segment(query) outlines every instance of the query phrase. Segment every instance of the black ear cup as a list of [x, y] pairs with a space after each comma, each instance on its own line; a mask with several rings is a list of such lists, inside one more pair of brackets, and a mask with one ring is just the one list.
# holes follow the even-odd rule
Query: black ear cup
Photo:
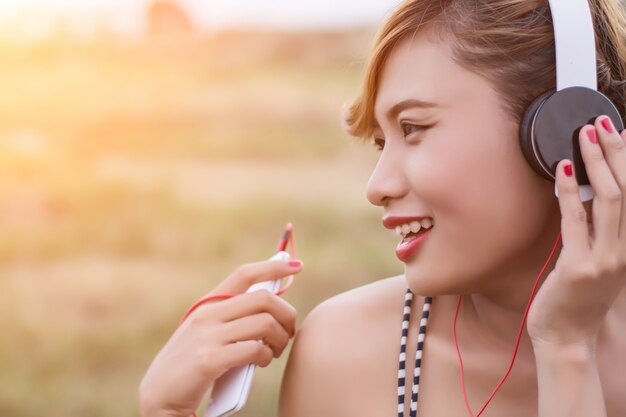
[[537, 174], [549, 180], [554, 178], [547, 174], [535, 156], [532, 143], [532, 124], [536, 116], [537, 111], [541, 108], [547, 98], [549, 98], [557, 90], [551, 90], [542, 94], [538, 97], [529, 105], [524, 114], [520, 126], [520, 142], [521, 148], [526, 160]]
[[578, 137], [581, 128], [587, 124], [593, 124], [596, 118], [601, 115], [609, 115], [618, 131], [623, 130], [622, 119], [615, 105], [603, 94], [595, 90], [584, 87], [570, 87], [557, 92], [546, 92], [533, 101], [525, 113], [520, 125], [520, 144], [525, 157], [533, 169], [544, 178], [554, 181], [556, 168], [559, 162], [564, 159], [573, 160], [578, 180], [581, 185], [589, 183], [580, 152]]

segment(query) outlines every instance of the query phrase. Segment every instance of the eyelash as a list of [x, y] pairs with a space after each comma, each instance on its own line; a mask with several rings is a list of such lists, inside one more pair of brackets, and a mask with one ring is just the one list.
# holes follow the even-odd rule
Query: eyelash
[[[405, 138], [412, 133], [421, 131], [426, 129], [431, 126], [428, 126], [420, 125], [409, 123], [401, 123], [401, 130], [402, 128], [404, 138]], [[412, 132], [407, 133], [406, 128], [409, 127], [415, 128], [416, 129]]]
[[[422, 131], [427, 129], [431, 127], [431, 126], [413, 124], [411, 123], [401, 123], [401, 129], [404, 137], [406, 140], [406, 137], [413, 133]], [[385, 140], [381, 138], [374, 138], [373, 144], [379, 152], [384, 149]], [[407, 132], [407, 127], [416, 128], [411, 132]]]

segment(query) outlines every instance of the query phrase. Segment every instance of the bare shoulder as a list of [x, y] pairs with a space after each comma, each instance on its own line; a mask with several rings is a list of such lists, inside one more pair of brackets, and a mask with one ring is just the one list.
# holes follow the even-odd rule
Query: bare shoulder
[[[329, 320], [336, 323], [338, 319], [353, 324], [355, 317], [360, 322], [389, 312], [389, 303], [394, 303], [399, 299], [403, 299], [406, 288], [406, 283], [403, 275], [398, 275], [373, 282], [350, 290], [332, 297], [319, 304], [310, 312], [301, 326], [301, 330], [308, 326]], [[345, 334], [346, 329], [339, 329], [341, 334]], [[336, 324], [333, 328], [337, 328]]]
[[364, 361], [371, 361], [372, 345], [371, 340], [384, 331], [389, 331], [389, 322], [399, 323], [406, 287], [404, 275], [379, 280], [337, 295], [319, 304], [307, 315], [299, 329], [293, 344], [282, 381], [279, 404], [279, 416], [298, 417], [348, 415], [342, 409], [341, 399], [348, 386], [353, 385], [357, 366]]

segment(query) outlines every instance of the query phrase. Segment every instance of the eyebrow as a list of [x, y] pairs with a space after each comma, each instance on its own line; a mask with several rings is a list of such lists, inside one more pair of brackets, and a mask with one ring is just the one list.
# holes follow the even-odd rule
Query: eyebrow
[[[390, 119], [395, 117], [399, 113], [404, 110], [408, 108], [433, 108], [438, 107], [436, 103], [421, 100], [417, 99], [406, 99], [396, 104], [389, 109], [386, 114], [386, 118]], [[374, 127], [379, 127], [378, 121], [374, 118]]]
[[416, 99], [407, 99], [396, 104], [387, 112], [386, 116], [389, 118], [395, 116], [402, 111], [408, 108], [412, 108], [416, 107], [421, 108], [428, 108], [437, 107], [437, 104], [430, 102], [420, 100]]

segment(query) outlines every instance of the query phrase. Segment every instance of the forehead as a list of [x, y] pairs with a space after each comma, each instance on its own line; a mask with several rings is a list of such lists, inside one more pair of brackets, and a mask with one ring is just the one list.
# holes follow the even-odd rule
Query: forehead
[[462, 67], [454, 61], [450, 42], [435, 36], [424, 29], [413, 36], [407, 37], [397, 44], [387, 58], [383, 66], [379, 80], [375, 105], [375, 118], [380, 121], [387, 111], [397, 103], [407, 99], [417, 99], [436, 103], [440, 107], [447, 107], [464, 100], [476, 100], [476, 94], [484, 95], [486, 90], [492, 89], [487, 81]]

